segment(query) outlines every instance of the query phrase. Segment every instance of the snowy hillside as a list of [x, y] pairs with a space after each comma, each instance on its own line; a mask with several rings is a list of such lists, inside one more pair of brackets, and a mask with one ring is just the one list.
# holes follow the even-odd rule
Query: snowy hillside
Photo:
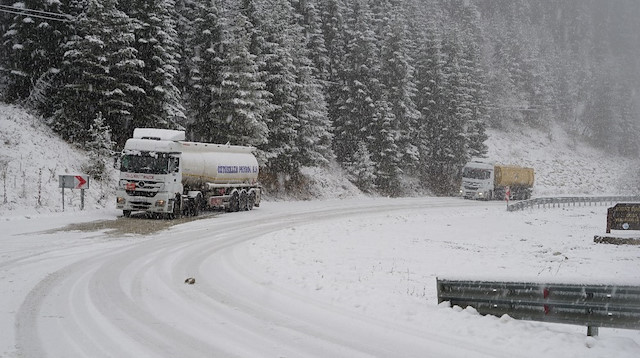
[[[58, 184], [58, 175], [82, 174], [82, 165], [86, 162], [86, 153], [65, 143], [44, 124], [42, 119], [30, 115], [18, 107], [0, 104], [0, 213], [4, 217], [62, 211], [61, 194]], [[488, 130], [488, 159], [504, 164], [514, 164], [532, 166], [536, 171], [535, 197], [559, 195], [597, 195], [637, 193], [634, 172], [638, 166], [638, 161], [629, 164], [629, 159], [610, 159], [608, 154], [571, 140], [560, 128], [550, 134], [528, 129], [510, 133], [493, 130]], [[317, 198], [345, 197], [358, 195], [357, 189], [343, 178], [330, 174], [339, 170], [312, 169], [306, 171]], [[111, 182], [103, 183], [92, 181], [86, 193], [86, 209], [112, 208], [115, 181], [117, 173], [114, 169]], [[80, 206], [80, 191], [66, 189], [65, 194], [65, 211], [78, 211]]]
[[[58, 175], [67, 175], [82, 174], [82, 166], [87, 160], [86, 153], [67, 144], [48, 128], [41, 119], [28, 114], [21, 108], [0, 103], [0, 185], [3, 189], [0, 193], [0, 215], [6, 217], [39, 213], [62, 211], [62, 202], [58, 179]], [[115, 182], [105, 183], [90, 181], [89, 189], [85, 191], [85, 209], [97, 209], [105, 207], [113, 203], [113, 188]], [[80, 190], [65, 189], [65, 211], [80, 210]]]
[[640, 161], [636, 159], [617, 157], [572, 139], [557, 125], [551, 133], [529, 128], [525, 129], [513, 130], [509, 133], [495, 130], [488, 130], [489, 139], [487, 143], [489, 150], [487, 155], [489, 159], [501, 164], [510, 164], [534, 167], [535, 171], [534, 197], [589, 195], [637, 195], [640, 187], [640, 181], [637, 175]]

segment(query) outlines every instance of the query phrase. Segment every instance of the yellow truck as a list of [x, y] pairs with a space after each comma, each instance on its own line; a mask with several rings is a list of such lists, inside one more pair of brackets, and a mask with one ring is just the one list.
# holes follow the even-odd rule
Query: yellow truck
[[525, 200], [531, 198], [534, 181], [534, 169], [532, 168], [509, 165], [501, 165], [488, 163], [476, 160], [470, 162], [465, 165], [462, 171], [462, 180], [460, 192], [461, 196], [468, 199], [491, 200], [504, 200], [508, 192], [510, 200]]

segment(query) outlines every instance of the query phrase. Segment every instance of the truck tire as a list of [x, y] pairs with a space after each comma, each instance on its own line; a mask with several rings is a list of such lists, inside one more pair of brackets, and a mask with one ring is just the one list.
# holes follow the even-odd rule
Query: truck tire
[[174, 201], [173, 210], [171, 213], [167, 214], [167, 218], [171, 220], [175, 219], [179, 219], [181, 217], [182, 213], [181, 197], [178, 193], [175, 198]]
[[129, 218], [131, 215], [131, 210], [123, 210], [123, 216], [127, 218]]
[[201, 193], [197, 195], [196, 200], [197, 206], [198, 204], [199, 211], [203, 211], [208, 209], [208, 205], [202, 194]]
[[189, 215], [194, 217], [199, 215], [199, 205], [197, 199], [198, 198], [193, 198], [189, 200]]
[[248, 207], [248, 195], [246, 191], [247, 190], [242, 190], [239, 195], [239, 210], [241, 211], [245, 211], [249, 210]]
[[240, 205], [239, 200], [239, 196], [237, 191], [235, 192], [234, 192], [229, 200], [229, 203], [228, 212], [235, 212], [239, 211], [239, 207]]
[[256, 200], [256, 196], [255, 192], [251, 192], [248, 197], [248, 202], [247, 207], [248, 205], [248, 210], [252, 210], [254, 208]]

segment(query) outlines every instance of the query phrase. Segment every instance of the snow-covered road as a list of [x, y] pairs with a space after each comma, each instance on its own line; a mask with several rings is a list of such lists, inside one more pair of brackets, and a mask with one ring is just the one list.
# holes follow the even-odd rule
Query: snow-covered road
[[[71, 222], [116, 219], [117, 211], [52, 215], [28, 219], [12, 218], [0, 222], [0, 232], [5, 233], [0, 242], [0, 356], [7, 357], [469, 357], [537, 356], [544, 351], [558, 357], [637, 356], [640, 352], [640, 336], [634, 331], [604, 330], [594, 343], [584, 337], [585, 328], [516, 321], [504, 318], [478, 316], [471, 310], [454, 310], [435, 304], [435, 273], [506, 275], [512, 265], [518, 274], [533, 276], [547, 271], [561, 281], [560, 270], [569, 267], [567, 279], [599, 279], [571, 267], [603, 259], [617, 259], [613, 269], [637, 272], [615, 275], [620, 282], [633, 281], [640, 267], [640, 250], [605, 247], [600, 254], [590, 257], [591, 239], [566, 242], [598, 226], [604, 208], [506, 214], [503, 203], [483, 203], [447, 198], [415, 198], [411, 199], [358, 199], [312, 202], [268, 202], [252, 212], [225, 214], [182, 224], [146, 236], [114, 234], [104, 230], [52, 231]], [[558, 233], [559, 244], [551, 249], [544, 231], [569, 224], [576, 227]], [[492, 254], [513, 249], [513, 256], [492, 267], [484, 263]], [[470, 270], [432, 269], [420, 263], [420, 254], [427, 261]], [[517, 227], [494, 230], [508, 217]], [[415, 251], [428, 241], [428, 255]], [[530, 253], [537, 255], [530, 263], [522, 262]], [[195, 277], [195, 285], [184, 284], [188, 277]], [[549, 346], [540, 348], [539, 340], [547, 340]], [[469, 263], [475, 259], [483, 273]], [[513, 242], [504, 247], [505, 236]], [[460, 232], [447, 232], [454, 225]], [[418, 246], [419, 237], [429, 238]], [[513, 243], [527, 246], [517, 250]]]

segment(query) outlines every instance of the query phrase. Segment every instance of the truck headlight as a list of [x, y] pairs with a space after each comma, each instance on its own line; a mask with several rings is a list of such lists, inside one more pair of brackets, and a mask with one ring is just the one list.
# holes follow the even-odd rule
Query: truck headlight
[[155, 204], [156, 207], [161, 207], [165, 206], [165, 200], [157, 200]]
[[117, 204], [124, 204], [126, 203], [126, 199], [123, 197], [117, 197]]

